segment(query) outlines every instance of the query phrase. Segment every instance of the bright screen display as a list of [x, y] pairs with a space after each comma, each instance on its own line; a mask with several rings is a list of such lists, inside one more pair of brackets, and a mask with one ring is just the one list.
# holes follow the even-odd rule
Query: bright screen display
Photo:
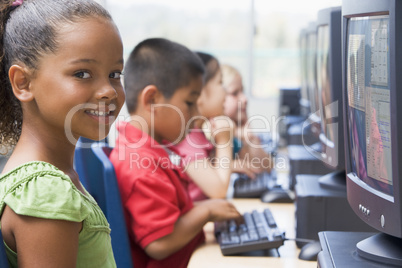
[[352, 172], [374, 192], [379, 191], [393, 197], [391, 122], [390, 93], [389, 75], [390, 71], [389, 34], [389, 15], [373, 16], [350, 18], [348, 22], [347, 59], [347, 93], [350, 154]]

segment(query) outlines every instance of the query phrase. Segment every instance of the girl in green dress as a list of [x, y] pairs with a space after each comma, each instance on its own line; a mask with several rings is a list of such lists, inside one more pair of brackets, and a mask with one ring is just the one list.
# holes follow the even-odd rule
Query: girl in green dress
[[0, 2], [0, 49], [1, 53], [0, 84], [0, 147], [14, 149], [0, 177], [0, 224], [9, 263], [13, 267], [115, 267], [110, 238], [110, 231], [106, 218], [94, 200], [83, 188], [72, 166], [76, 140], [81, 136], [95, 140], [105, 138], [124, 101], [124, 93], [120, 80], [123, 64], [123, 48], [119, 33], [109, 13], [93, 0], [5, 0]]

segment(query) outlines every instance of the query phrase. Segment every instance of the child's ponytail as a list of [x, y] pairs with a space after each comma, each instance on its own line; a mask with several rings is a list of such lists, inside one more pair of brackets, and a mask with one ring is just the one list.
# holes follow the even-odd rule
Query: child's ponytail
[[12, 6], [13, 0], [9, 0], [0, 2], [0, 154], [6, 153], [17, 141], [20, 135], [22, 120], [22, 112], [20, 104], [13, 94], [8, 77], [4, 56], [5, 56], [4, 39], [5, 26], [11, 11], [17, 7]]

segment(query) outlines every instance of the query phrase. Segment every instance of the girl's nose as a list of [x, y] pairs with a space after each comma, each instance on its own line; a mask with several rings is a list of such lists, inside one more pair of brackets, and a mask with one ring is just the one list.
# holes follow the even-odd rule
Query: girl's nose
[[98, 99], [111, 100], [117, 98], [117, 94], [118, 96], [116, 89], [109, 83], [105, 83], [96, 93], [96, 98]]

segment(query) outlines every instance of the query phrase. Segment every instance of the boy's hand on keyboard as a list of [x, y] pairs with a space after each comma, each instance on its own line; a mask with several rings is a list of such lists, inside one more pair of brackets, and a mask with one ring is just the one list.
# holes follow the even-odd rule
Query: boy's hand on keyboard
[[202, 201], [197, 204], [200, 205], [204, 206], [208, 209], [209, 213], [209, 221], [221, 221], [233, 219], [239, 222], [243, 222], [243, 218], [242, 216], [238, 211], [233, 204], [223, 199], [211, 199], [203, 201]]
[[215, 222], [215, 235], [222, 251], [223, 255], [231, 255], [251, 251], [278, 248], [283, 245], [284, 239], [284, 232], [279, 229], [271, 212], [268, 208], [267, 208], [262, 211], [253, 210], [252, 212], [246, 212], [243, 214], [244, 222], [243, 224], [239, 224], [232, 220], [220, 222]]

